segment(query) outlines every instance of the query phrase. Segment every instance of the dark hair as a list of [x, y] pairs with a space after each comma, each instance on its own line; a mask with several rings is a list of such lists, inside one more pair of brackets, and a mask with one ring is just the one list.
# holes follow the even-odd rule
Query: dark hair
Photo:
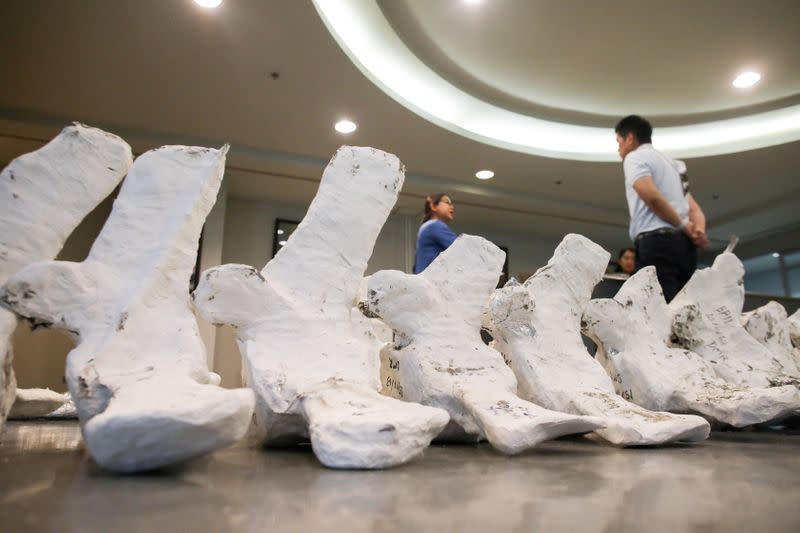
[[425, 200], [424, 214], [423, 223], [431, 219], [433, 215], [433, 207], [437, 205], [447, 194], [445, 193], [438, 193], [432, 196], [427, 196]]
[[620, 260], [625, 253], [629, 251], [634, 253], [635, 255], [635, 248], [631, 247], [629, 247], [621, 249], [618, 255], [618, 260]]
[[629, 115], [620, 120], [615, 127], [615, 132], [622, 137], [626, 137], [629, 133], [633, 133], [640, 144], [651, 143], [652, 130], [653, 130], [652, 126], [649, 121], [637, 115]]

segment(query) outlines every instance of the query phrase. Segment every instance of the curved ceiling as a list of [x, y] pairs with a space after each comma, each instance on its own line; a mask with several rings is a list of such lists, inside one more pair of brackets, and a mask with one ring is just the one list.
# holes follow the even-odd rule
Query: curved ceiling
[[[753, 105], [766, 104], [775, 107], [787, 99], [800, 99], [800, 69], [796, 67], [800, 40], [800, 31], [779, 31], [784, 24], [796, 24], [800, 17], [800, 2], [731, 2], [727, 0], [696, 2], [658, 2], [643, 9], [641, 0], [622, 0], [613, 3], [582, 2], [577, 10], [575, 2], [535, 1], [486, 1], [479, 5], [467, 5], [461, 0], [443, 2], [383, 0], [378, 2], [388, 21], [415, 54], [444, 77], [470, 92], [483, 91], [491, 102], [498, 94], [532, 105], [616, 117], [630, 113], [631, 109], [652, 118], [733, 111], [739, 114]], [[746, 69], [759, 71], [764, 79], [752, 90], [738, 90], [730, 84], [735, 75]]]
[[[314, 0], [327, 27], [354, 63], [378, 86], [408, 108], [448, 130], [501, 148], [558, 158], [597, 161], [618, 161], [614, 140], [608, 129], [619, 116], [633, 112], [649, 116], [658, 126], [654, 138], [659, 147], [679, 157], [715, 155], [775, 145], [800, 139], [800, 72], [795, 66], [795, 52], [800, 46], [800, 32], [782, 30], [796, 19], [800, 4], [789, 1], [732, 4], [718, 0], [700, 4], [683, 2], [661, 3], [643, 9], [640, 2], [622, 0], [612, 5], [583, 3], [578, 10], [573, 3], [489, 1], [474, 6], [459, 0], [445, 2], [353, 0]], [[730, 86], [734, 75], [745, 67], [762, 71], [764, 82], [745, 92]]]

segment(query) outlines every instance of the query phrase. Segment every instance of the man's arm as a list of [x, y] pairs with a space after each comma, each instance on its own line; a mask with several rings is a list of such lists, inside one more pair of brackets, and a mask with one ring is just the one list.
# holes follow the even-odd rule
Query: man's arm
[[692, 239], [696, 245], [703, 248], [707, 246], [709, 242], [706, 232], [706, 218], [699, 204], [694, 199], [690, 192], [686, 196], [689, 208], [689, 219], [693, 226], [693, 234], [691, 235]]
[[693, 229], [691, 219], [686, 220], [682, 220], [677, 212], [661, 193], [656, 186], [651, 176], [644, 176], [637, 179], [633, 184], [633, 188], [645, 204], [658, 216], [663, 220], [674, 226], [679, 227], [688, 235], [692, 238]]

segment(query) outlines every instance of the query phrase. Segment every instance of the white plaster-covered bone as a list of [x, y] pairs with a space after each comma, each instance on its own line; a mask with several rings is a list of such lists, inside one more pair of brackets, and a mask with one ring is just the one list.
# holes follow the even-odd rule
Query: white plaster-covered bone
[[65, 405], [69, 400], [65, 394], [56, 392], [46, 388], [45, 389], [39, 388], [25, 389], [17, 388], [15, 400], [8, 417], [10, 419], [26, 419], [43, 417], [57, 410]]
[[800, 308], [787, 318], [789, 335], [792, 343], [795, 348], [800, 349]]
[[51, 419], [77, 419], [78, 417], [77, 410], [69, 392], [63, 393], [64, 402], [60, 407], [46, 415], [46, 418]]
[[113, 210], [84, 263], [46, 262], [32, 264], [11, 277], [2, 296], [17, 314], [64, 328], [79, 338], [78, 346], [68, 354], [66, 378], [81, 421], [83, 434], [91, 455], [102, 466], [113, 471], [128, 472], [153, 469], [196, 456], [230, 444], [242, 437], [249, 425], [254, 401], [252, 392], [246, 389], [226, 390], [216, 386], [220, 378], [207, 370], [205, 351], [190, 304], [188, 286], [196, 256], [201, 226], [215, 200], [224, 169], [226, 147], [222, 150], [175, 146], [149, 151], [135, 161], [114, 204]]
[[794, 347], [791, 340], [790, 325], [786, 310], [779, 302], [771, 301], [766, 304], [754, 310], [741, 315], [740, 320], [746, 331], [765, 347], [769, 350], [787, 374], [800, 377], [800, 349]]
[[599, 419], [554, 412], [525, 401], [516, 395], [517, 381], [499, 353], [483, 343], [480, 337], [481, 311], [497, 282], [504, 260], [504, 253], [496, 246], [481, 237], [462, 235], [420, 275], [409, 275], [396, 271], [381, 271], [371, 276], [368, 291], [369, 310], [379, 316], [403, 338], [394, 351], [399, 362], [398, 373], [405, 399], [447, 409], [452, 419], [467, 435], [484, 435], [494, 447], [505, 453], [517, 453], [548, 439], [567, 434], [588, 432], [603, 426]]
[[728, 383], [716, 375], [711, 365], [698, 355], [688, 350], [669, 346], [671, 327], [670, 315], [654, 267], [646, 267], [627, 280], [614, 298], [593, 300], [587, 305], [583, 319], [586, 332], [602, 347], [597, 357], [612, 377], [617, 390], [639, 405], [656, 410], [698, 413], [710, 419], [739, 427], [776, 420], [789, 415], [800, 406], [800, 391], [791, 385], [771, 388], [758, 388]]
[[698, 354], [707, 362], [711, 364], [716, 374], [729, 383], [747, 385], [755, 387], [766, 387], [800, 383], [800, 378], [787, 372], [779, 360], [755, 339], [741, 326], [739, 318], [744, 302], [744, 268], [742, 263], [733, 253], [725, 252], [717, 256], [712, 267], [697, 270], [689, 281], [668, 306], [672, 317], [672, 338], [675, 343]]
[[[88, 213], [119, 184], [132, 163], [132, 154], [129, 145], [118, 137], [98, 129], [76, 123], [61, 130], [58, 135], [42, 148], [14, 159], [0, 174], [0, 285], [21, 268], [36, 261], [53, 259], [62, 248], [67, 238]], [[0, 309], [0, 432], [15, 396], [15, 380], [12, 368], [12, 355], [11, 337], [16, 326], [16, 317], [7, 309]]]
[[650, 411], [628, 401], [616, 394], [612, 381], [601, 365], [589, 355], [580, 335], [582, 313], [590, 299], [593, 287], [602, 279], [610, 254], [590, 240], [580, 235], [571, 234], [564, 237], [546, 266], [540, 269], [522, 285], [512, 284], [494, 292], [491, 302], [493, 333], [498, 347], [518, 378], [520, 396], [547, 408], [570, 413], [603, 417], [607, 427], [596, 431], [598, 435], [617, 445], [655, 445], [673, 441], [698, 441], [706, 438], [710, 430], [709, 424], [701, 417]]
[[446, 412], [379, 395], [379, 353], [382, 343], [375, 338], [368, 318], [355, 308], [358, 289], [381, 227], [388, 216], [404, 180], [404, 170], [396, 156], [370, 148], [341, 147], [326, 168], [316, 196], [301, 223], [275, 257], [261, 271], [245, 265], [226, 265], [204, 272], [193, 298], [201, 314], [213, 323], [228, 323], [237, 328], [237, 340], [244, 359], [246, 380], [257, 394], [257, 425], [266, 444], [288, 444], [309, 437], [316, 455], [324, 465], [337, 468], [382, 468], [402, 463], [421, 453], [449, 420]]

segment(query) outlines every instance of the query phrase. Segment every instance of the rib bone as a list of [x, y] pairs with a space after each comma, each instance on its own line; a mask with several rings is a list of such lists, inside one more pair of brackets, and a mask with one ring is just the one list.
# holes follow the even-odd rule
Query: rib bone
[[193, 299], [201, 314], [213, 323], [228, 323], [237, 328], [237, 338], [244, 360], [246, 378], [257, 397], [257, 423], [264, 441], [273, 445], [292, 443], [310, 436], [316, 455], [324, 465], [337, 468], [381, 468], [402, 463], [421, 453], [449, 420], [446, 412], [379, 395], [379, 352], [382, 344], [374, 337], [369, 320], [354, 307], [358, 288], [380, 230], [395, 203], [404, 179], [403, 166], [395, 156], [371, 148], [341, 147], [326, 168], [317, 194], [301, 224], [261, 273], [246, 265], [226, 265], [204, 272]]
[[505, 453], [513, 454], [534, 446], [544, 440], [571, 433], [584, 433], [603, 426], [599, 419], [554, 412], [518, 398], [516, 378], [497, 351], [483, 344], [479, 335], [481, 311], [497, 281], [504, 259], [503, 251], [481, 237], [462, 235], [420, 275], [409, 275], [396, 271], [381, 271], [371, 276], [368, 289], [369, 310], [382, 318], [403, 340], [395, 349], [399, 367], [398, 372], [404, 397], [408, 400], [447, 409], [454, 423], [468, 435], [485, 436], [494, 447]]
[[149, 151], [136, 160], [114, 204], [113, 210], [84, 263], [55, 261], [36, 263], [18, 272], [7, 284], [3, 297], [17, 314], [70, 331], [80, 342], [67, 358], [67, 382], [78, 412], [88, 449], [98, 464], [112, 471], [129, 472], [153, 469], [199, 455], [227, 445], [242, 437], [250, 422], [254, 402], [251, 390], [225, 390], [216, 386], [220, 378], [207, 370], [205, 351], [190, 304], [188, 286], [196, 255], [201, 225], [214, 203], [223, 172], [227, 146], [221, 150], [176, 146]]
[[[98, 129], [75, 123], [66, 128], [42, 148], [14, 159], [0, 174], [0, 286], [22, 268], [34, 262], [53, 259], [62, 248], [67, 238], [87, 214], [112, 192], [126, 174], [132, 162], [131, 148], [121, 138]], [[0, 309], [0, 432], [15, 396], [15, 380], [12, 367], [13, 356], [11, 338], [16, 326], [16, 317], [7, 309]]]
[[589, 355], [580, 335], [582, 313], [590, 299], [593, 287], [600, 281], [609, 259], [609, 253], [585, 237], [572, 234], [565, 236], [546, 266], [540, 269], [522, 285], [510, 284], [494, 292], [491, 305], [493, 329], [497, 347], [518, 377], [520, 396], [547, 408], [570, 413], [603, 417], [607, 427], [596, 431], [601, 437], [617, 445], [653, 445], [682, 440], [696, 441], [705, 439], [709, 433], [709, 424], [700, 417], [649, 411], [624, 399], [616, 394], [611, 380], [600, 364]]

